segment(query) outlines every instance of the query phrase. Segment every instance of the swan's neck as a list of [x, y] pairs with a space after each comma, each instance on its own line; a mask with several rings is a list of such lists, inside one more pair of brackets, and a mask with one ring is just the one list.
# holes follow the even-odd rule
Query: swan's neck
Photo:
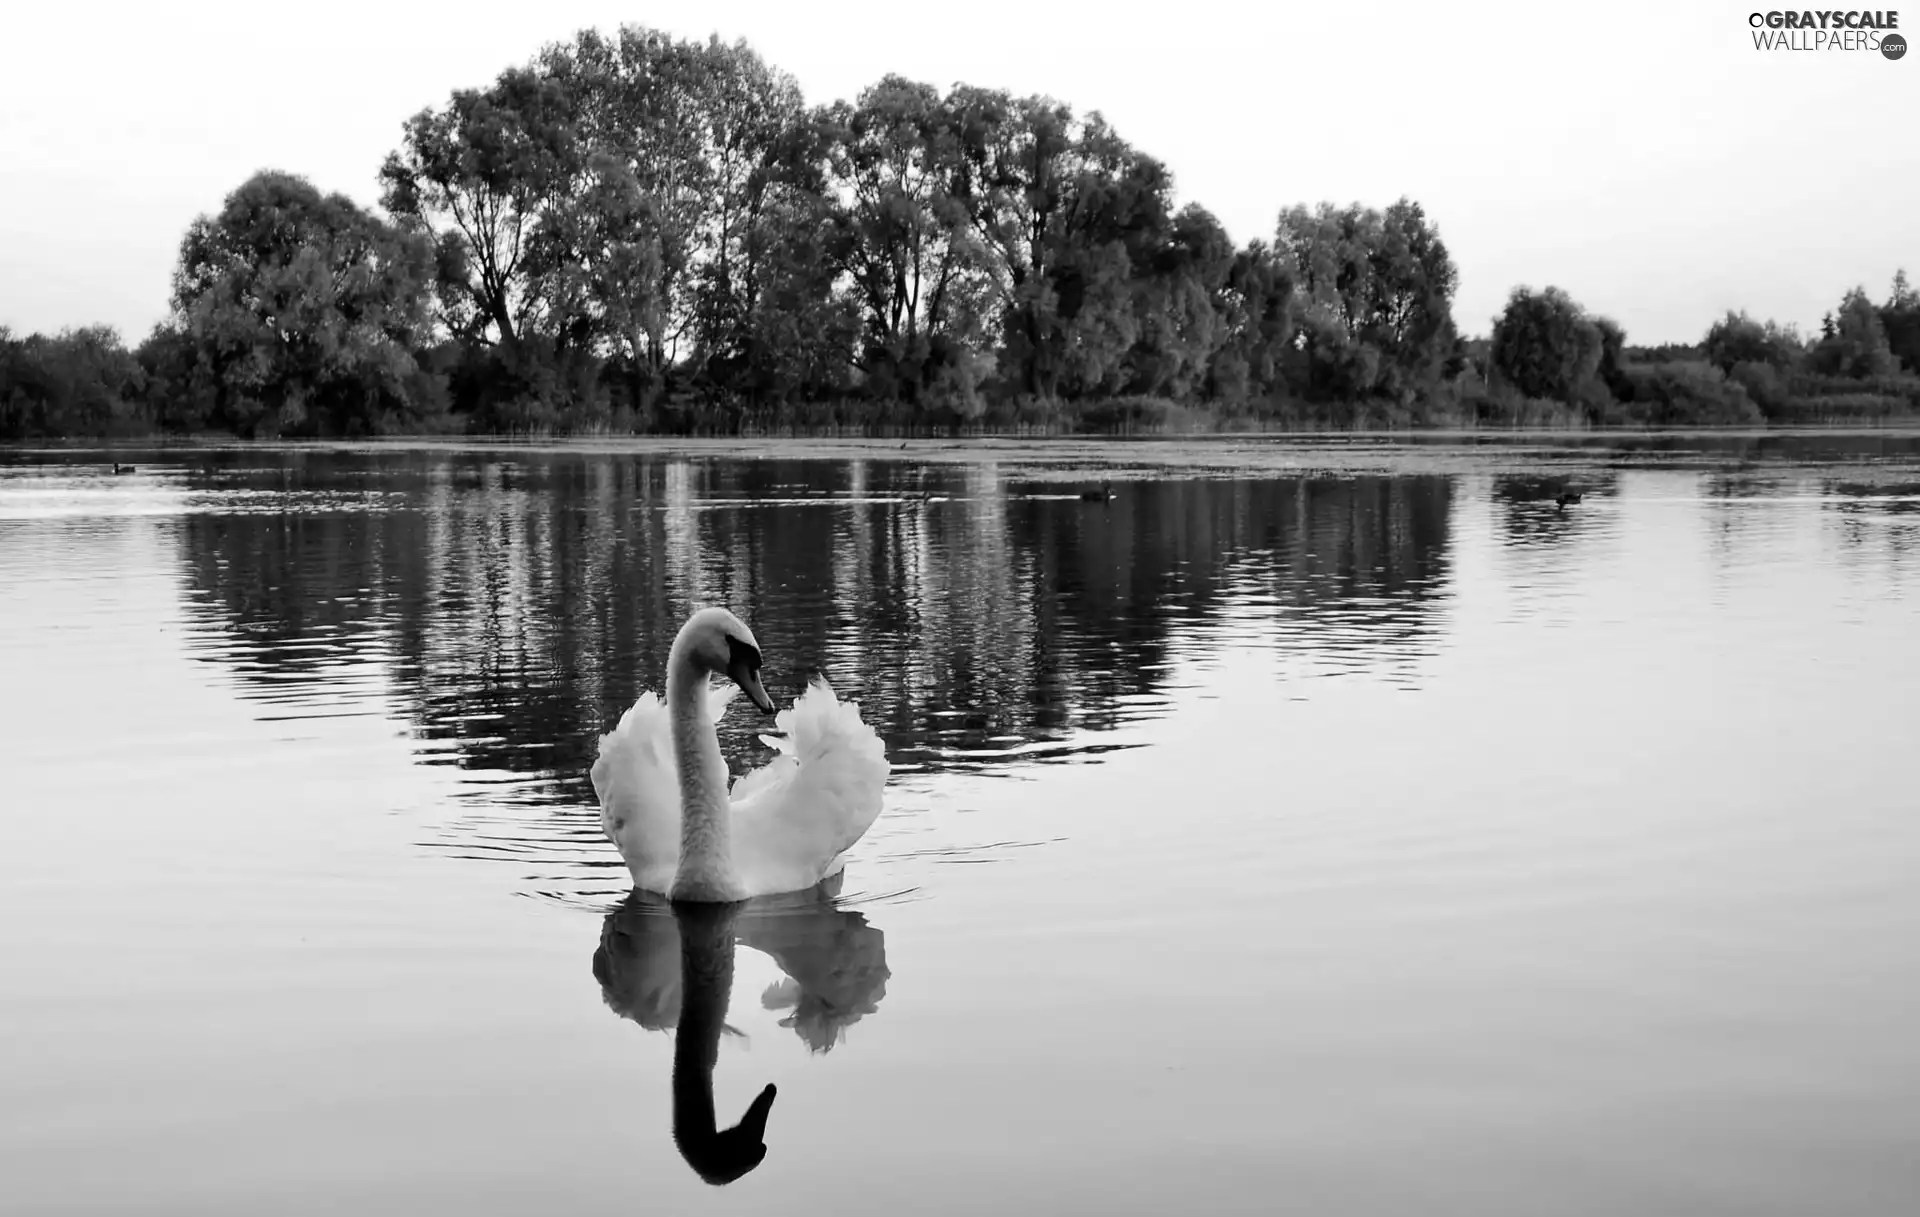
[[710, 1076], [716, 1064], [731, 993], [734, 971], [733, 907], [699, 907], [675, 915], [681, 943], [681, 1009], [675, 1042], [674, 1083], [676, 1111], [685, 1106], [696, 1121], [704, 1121], [704, 1131], [710, 1136], [715, 1128]]
[[742, 896], [732, 865], [730, 805], [727, 788], [727, 768], [721, 754], [709, 707], [709, 683], [703, 670], [677, 650], [670, 660], [667, 692], [676, 765], [682, 800], [681, 851], [671, 894], [675, 900], [732, 901]]
[[736, 907], [710, 906], [682, 909], [675, 916], [681, 940], [681, 1011], [676, 1033], [672, 1073], [672, 1125], [674, 1142], [690, 1166], [710, 1185], [732, 1182], [759, 1165], [766, 1155], [764, 1136], [776, 1088], [766, 1085], [735, 1127], [722, 1131], [717, 1128], [712, 1081], [733, 981]]

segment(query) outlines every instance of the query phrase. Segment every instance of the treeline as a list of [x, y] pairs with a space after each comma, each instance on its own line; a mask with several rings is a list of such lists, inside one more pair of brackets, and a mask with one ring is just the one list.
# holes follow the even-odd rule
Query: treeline
[[1560, 289], [1515, 289], [1489, 340], [1472, 344], [1476, 368], [1526, 421], [1533, 418], [1651, 425], [1823, 424], [1876, 421], [1920, 414], [1920, 296], [1897, 271], [1886, 303], [1876, 306], [1860, 287], [1846, 293], [1838, 308], [1824, 316], [1819, 336], [1805, 339], [1794, 328], [1731, 311], [1712, 325], [1698, 345], [1627, 349], [1622, 330], [1608, 318], [1592, 316]]
[[279, 171], [256, 174], [183, 238], [168, 318], [133, 351], [101, 327], [16, 340], [0, 329], [0, 438], [220, 429], [246, 436], [456, 432], [638, 432], [1083, 430], [1512, 423], [1709, 422], [1896, 415], [1919, 405], [1912, 295], [1901, 280], [1884, 308], [1853, 292], [1816, 342], [1734, 316], [1715, 329], [1759, 330], [1771, 353], [1723, 365], [1705, 350], [1633, 351], [1619, 328], [1553, 291], [1516, 293], [1488, 341], [1463, 341], [1451, 315], [1457, 273], [1439, 232], [1417, 203], [1286, 208], [1271, 238], [1236, 247], [1205, 208], [1177, 205], [1166, 166], [1129, 144], [1102, 119], [1049, 99], [961, 85], [948, 91], [890, 76], [849, 102], [815, 107], [744, 44], [699, 43], [632, 26], [610, 37], [590, 31], [410, 119], [380, 171], [382, 215]]

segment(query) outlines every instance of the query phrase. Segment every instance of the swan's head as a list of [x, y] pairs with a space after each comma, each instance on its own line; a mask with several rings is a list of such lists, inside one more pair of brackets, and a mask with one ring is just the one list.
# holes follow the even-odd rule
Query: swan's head
[[761, 651], [749, 628], [727, 609], [711, 607], [696, 612], [680, 630], [673, 647], [674, 656], [690, 662], [700, 672], [723, 675], [737, 684], [757, 708], [766, 714], [775, 714], [775, 707], [760, 682], [759, 673], [762, 663]]

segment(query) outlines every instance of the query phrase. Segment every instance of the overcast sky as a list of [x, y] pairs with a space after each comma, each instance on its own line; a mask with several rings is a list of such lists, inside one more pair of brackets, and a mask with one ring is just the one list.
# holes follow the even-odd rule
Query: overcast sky
[[[1125, 139], [1171, 166], [1180, 199], [1208, 206], [1238, 242], [1269, 234], [1281, 206], [1323, 200], [1385, 206], [1404, 193], [1424, 204], [1461, 268], [1455, 315], [1464, 333], [1484, 333], [1512, 286], [1553, 284], [1623, 323], [1632, 342], [1693, 341], [1729, 306], [1809, 327], [1854, 283], [1881, 300], [1897, 266], [1920, 280], [1920, 150], [1911, 133], [1920, 105], [1920, 51], [1890, 62], [1876, 52], [1771, 53], [1754, 50], [1745, 5], [1724, 2], [1251, 4], [1190, 0], [1148, 6], [1091, 0], [909, 2], [570, 0], [268, 4], [254, 2], [20, 3], [0, 14], [0, 322], [19, 332], [106, 321], [135, 342], [165, 313], [169, 275], [184, 227], [259, 168], [281, 168], [374, 205], [377, 169], [407, 117], [585, 27], [650, 24], [684, 37], [743, 37], [817, 102], [852, 96], [889, 71], [945, 87], [957, 81], [1041, 94], [1105, 114]], [[1920, 2], [1902, 29], [1920, 35]]]

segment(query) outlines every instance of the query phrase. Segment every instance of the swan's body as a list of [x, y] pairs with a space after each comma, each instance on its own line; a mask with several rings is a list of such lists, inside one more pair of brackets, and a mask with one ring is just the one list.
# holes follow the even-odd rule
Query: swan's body
[[[681, 629], [669, 657], [666, 700], [644, 691], [614, 731], [602, 737], [591, 777], [602, 806], [602, 828], [618, 848], [638, 888], [678, 900], [728, 902], [809, 888], [842, 869], [844, 852], [862, 837], [878, 815], [889, 768], [880, 739], [860, 718], [857, 703], [842, 703], [819, 678], [776, 721], [786, 738], [761, 737], [782, 751], [774, 760], [728, 785], [728, 770], [720, 751], [714, 724], [736, 692], [743, 689], [763, 713], [775, 710], [758, 680], [760, 649], [745, 625], [725, 609], [709, 608], [695, 614]], [[709, 676], [726, 673], [736, 687], [711, 687]]]

